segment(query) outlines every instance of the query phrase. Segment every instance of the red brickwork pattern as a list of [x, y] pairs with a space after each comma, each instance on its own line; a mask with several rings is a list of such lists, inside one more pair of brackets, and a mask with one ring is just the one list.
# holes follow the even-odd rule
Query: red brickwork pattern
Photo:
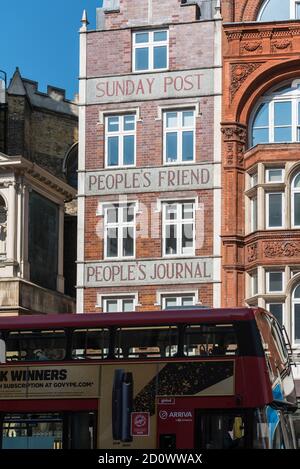
[[[208, 256], [212, 255], [213, 247], [213, 200], [212, 191], [203, 191], [181, 192], [159, 193], [139, 194], [136, 196], [128, 196], [128, 201], [133, 200], [138, 200], [143, 206], [143, 210], [137, 214], [137, 231], [136, 254], [137, 259], [156, 258], [162, 257], [161, 213], [155, 211], [157, 204], [157, 199], [162, 196], [167, 199], [173, 198], [178, 199], [190, 196], [196, 198], [199, 203], [199, 212], [196, 210], [196, 235], [201, 242], [196, 252], [196, 256]], [[87, 197], [85, 207], [86, 214], [85, 233], [85, 261], [100, 261], [104, 259], [103, 222], [103, 216], [97, 215], [99, 204], [107, 201], [111, 202], [119, 200], [117, 195], [103, 197]], [[151, 235], [153, 229], [152, 238]]]
[[105, 29], [115, 29], [141, 26], [166, 23], [188, 22], [196, 20], [196, 5], [181, 7], [181, 0], [152, 0], [152, 2], [145, 0], [134, 1], [132, 0], [120, 0], [120, 12], [110, 13], [106, 13], [105, 24]]
[[[163, 121], [157, 119], [159, 114], [159, 107], [168, 107], [168, 101], [146, 101], [130, 104], [109, 105], [97, 106], [88, 106], [86, 114], [86, 170], [99, 170], [105, 167], [104, 159], [105, 141], [104, 124], [99, 124], [99, 112], [105, 112], [109, 114], [109, 110], [118, 108], [121, 112], [124, 109], [140, 107], [140, 116], [142, 121], [137, 123], [137, 140], [136, 145], [137, 161], [136, 163], [138, 167], [151, 166], [159, 166], [163, 164]], [[213, 162], [213, 130], [214, 126], [213, 97], [204, 97], [199, 99], [200, 107], [200, 115], [196, 117], [196, 162]], [[187, 100], [176, 100], [177, 105], [186, 104]], [[175, 104], [174, 99], [170, 103]]]
[[[106, 13], [105, 30], [92, 32], [87, 35], [87, 78], [132, 74], [132, 28], [157, 28], [165, 26], [169, 28], [169, 71], [190, 70], [214, 66], [214, 22], [196, 22], [196, 5], [181, 6], [181, 0], [141, 0], [137, 2], [130, 0], [120, 0], [120, 12]], [[109, 114], [109, 110], [122, 112], [129, 108], [139, 108], [140, 119], [137, 123], [136, 138], [136, 168], [163, 166], [163, 122], [160, 111], [170, 105], [186, 105], [191, 101], [191, 106], [195, 107], [195, 101], [199, 101], [199, 113], [196, 117], [196, 163], [213, 162], [214, 108], [214, 97], [209, 97], [161, 100], [86, 106], [86, 170], [97, 171], [105, 169], [105, 129], [102, 113]], [[145, 236], [137, 236], [136, 247], [136, 260], [162, 258], [162, 229], [161, 225], [162, 213], [156, 210], [158, 199], [196, 198], [200, 208], [196, 213], [196, 236], [201, 237], [204, 232], [203, 242], [196, 250], [196, 256], [211, 256], [213, 252], [213, 190], [186, 191], [178, 192], [174, 186], [174, 192], [163, 192], [136, 194], [129, 195], [128, 200], [138, 201], [141, 209], [137, 215], [137, 231], [143, 230], [143, 235], [148, 224], [150, 232]], [[213, 284], [187, 284], [181, 285], [175, 284], [166, 285], [121, 287], [87, 288], [84, 293], [84, 312], [94, 312], [98, 294], [106, 294], [139, 293], [139, 311], [162, 308], [155, 305], [157, 301], [157, 291], [171, 291], [186, 292], [198, 290], [200, 301], [206, 305], [213, 305]], [[85, 201], [85, 261], [104, 262], [103, 217], [99, 213], [99, 204], [108, 201], [119, 201], [119, 195], [107, 192], [106, 196], [97, 196], [87, 197]]]
[[[117, 288], [105, 289], [105, 293], [114, 295], [124, 293], [135, 293], [139, 290], [139, 302], [142, 306], [137, 306], [137, 311], [149, 311], [160, 310], [162, 306], [156, 305], [157, 297], [157, 290], [163, 293], [164, 292], [177, 291], [180, 293], [188, 292], [198, 290], [199, 299], [203, 305], [212, 305], [213, 301], [213, 284], [199, 286], [194, 285], [178, 287], [178, 285], [171, 285], [162, 287], [158, 286], [135, 287]], [[104, 292], [100, 289], [86, 289], [85, 294], [84, 311], [87, 313], [93, 313], [102, 310], [95, 308], [97, 302], [97, 294], [103, 294]]]
[[222, 0], [222, 15], [225, 22], [245, 22], [256, 21], [260, 8], [264, 1], [265, 0]]
[[[112, 76], [132, 73], [132, 34], [130, 29], [108, 31], [92, 32], [87, 35], [87, 77]], [[195, 22], [188, 24], [182, 24], [170, 25], [169, 32], [169, 52], [170, 70], [176, 70], [198, 68], [212, 66], [214, 50], [213, 44], [214, 26], [211, 22]]]

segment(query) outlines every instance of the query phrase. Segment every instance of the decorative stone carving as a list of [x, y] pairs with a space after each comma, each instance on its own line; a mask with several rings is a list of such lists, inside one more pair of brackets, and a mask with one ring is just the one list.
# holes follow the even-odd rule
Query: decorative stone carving
[[282, 51], [283, 50], [288, 49], [290, 50], [292, 46], [292, 44], [291, 40], [285, 39], [281, 40], [276, 40], [271, 42], [271, 48], [272, 52]]
[[243, 165], [244, 161], [245, 145], [240, 143], [237, 146], [237, 160], [239, 165]]
[[242, 36], [242, 32], [226, 32], [227, 37], [229, 41], [232, 41], [237, 39], [239, 40]]
[[258, 41], [253, 41], [255, 42], [246, 42], [242, 44], [241, 48], [241, 52], [244, 53], [252, 53], [256, 52], [257, 53], [261, 53], [262, 51], [262, 43]]
[[290, 32], [291, 36], [295, 36], [300, 35], [300, 28], [298, 27], [293, 27], [293, 29], [290, 29]]
[[233, 125], [224, 125], [221, 129], [222, 134], [223, 133], [224, 137], [224, 141], [237, 141], [243, 143], [247, 142], [246, 141], [247, 132], [245, 127], [241, 125], [235, 124], [231, 124]]
[[238, 90], [247, 78], [250, 75], [257, 69], [261, 66], [261, 63], [248, 63], [244, 64], [232, 64], [231, 67], [231, 81], [230, 90], [231, 98], [232, 100]]
[[271, 30], [263, 30], [265, 31], [260, 31], [260, 33], [259, 34], [261, 38], [268, 38], [272, 37], [273, 31]]
[[233, 150], [234, 144], [232, 143], [227, 143], [227, 148], [226, 155], [227, 165], [231, 165], [233, 164], [234, 154]]
[[292, 257], [296, 256], [300, 254], [300, 242], [288, 241], [284, 242], [276, 241], [271, 241], [273, 242], [268, 242], [264, 243], [264, 254], [267, 258], [280, 257]]
[[249, 263], [252, 262], [256, 261], [258, 257], [258, 245], [257, 243], [253, 243], [247, 247], [248, 254], [247, 259]]

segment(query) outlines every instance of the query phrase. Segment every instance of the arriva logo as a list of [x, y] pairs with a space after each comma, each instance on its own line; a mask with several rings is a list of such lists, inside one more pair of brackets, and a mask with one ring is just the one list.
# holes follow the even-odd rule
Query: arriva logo
[[165, 411], [161, 411], [159, 412], [159, 416], [162, 420], [166, 420], [168, 418], [192, 418], [192, 412], [190, 411], [173, 411], [169, 412]]

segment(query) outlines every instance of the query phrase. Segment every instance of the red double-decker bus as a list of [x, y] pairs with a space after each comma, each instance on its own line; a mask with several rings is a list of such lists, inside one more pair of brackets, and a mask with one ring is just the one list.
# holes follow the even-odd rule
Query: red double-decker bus
[[5, 346], [5, 363], [0, 365], [0, 439], [2, 448], [87, 448], [140, 449], [295, 448], [292, 414], [297, 408], [295, 390], [288, 350], [282, 330], [273, 316], [262, 309], [200, 309], [121, 314], [59, 315], [0, 318], [1, 341]]

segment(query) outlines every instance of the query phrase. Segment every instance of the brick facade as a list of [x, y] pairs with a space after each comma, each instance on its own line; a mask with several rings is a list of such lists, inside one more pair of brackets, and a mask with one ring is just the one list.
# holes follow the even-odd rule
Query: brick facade
[[[105, 10], [101, 11], [102, 22], [96, 31], [87, 31], [84, 23], [81, 33], [81, 89], [80, 100], [84, 107], [81, 112], [79, 133], [84, 140], [79, 157], [80, 182], [79, 193], [79, 210], [84, 220], [79, 227], [77, 307], [79, 313], [103, 311], [102, 297], [116, 297], [132, 293], [138, 296], [136, 307], [138, 311], [161, 309], [160, 294], [171, 293], [176, 295], [194, 292], [197, 303], [219, 306], [220, 273], [219, 269], [220, 245], [217, 238], [220, 208], [220, 162], [218, 148], [220, 137], [215, 123], [220, 121], [219, 113], [221, 96], [219, 75], [221, 63], [216, 46], [221, 37], [220, 19], [212, 6], [210, 21], [202, 21], [197, 4], [182, 5], [180, 0], [168, 0], [163, 3], [157, 0], [135, 2], [120, 0], [118, 11]], [[87, 177], [111, 175], [138, 177], [139, 172], [152, 170], [154, 175], [161, 171], [183, 171], [186, 165], [165, 165], [164, 160], [164, 134], [163, 113], [168, 110], [179, 111], [192, 108], [195, 116], [194, 134], [196, 142], [194, 161], [189, 164], [184, 177], [188, 177], [193, 170], [210, 167], [212, 184], [207, 189], [197, 186], [181, 188], [173, 181], [168, 190], [162, 191], [152, 182], [146, 191], [140, 191], [107, 189], [104, 193], [89, 193]], [[166, 258], [163, 253], [162, 226], [162, 211], [159, 204], [165, 201], [182, 201], [192, 199], [197, 207], [195, 214], [196, 246], [194, 255]], [[121, 258], [109, 260], [105, 258], [104, 224], [103, 207], [106, 203], [119, 202], [120, 198], [137, 202], [135, 256], [130, 262]], [[136, 116], [136, 159], [134, 168], [108, 168], [105, 159], [105, 116], [134, 112]], [[162, 72], [156, 70], [155, 75], [133, 72], [133, 34], [137, 31], [167, 30], [169, 35], [168, 48], [168, 68]], [[154, 268], [153, 263], [171, 263], [176, 261], [177, 279], [157, 281], [122, 283], [122, 277], [114, 286], [104, 283], [89, 285], [87, 270], [90, 263], [98, 270], [107, 267], [133, 269], [135, 264], [142, 268]], [[148, 80], [161, 80], [162, 85], [152, 99], [145, 90], [144, 99], [120, 97], [116, 99], [105, 96], [105, 103], [91, 94], [94, 85], [100, 89], [104, 83], [121, 88], [123, 80]], [[206, 258], [212, 270], [209, 282], [194, 278], [191, 283], [183, 277], [182, 268], [178, 263], [199, 261]], [[180, 88], [180, 80], [190, 82], [195, 73], [203, 75], [198, 90], [189, 94]], [[165, 83], [174, 83], [178, 75], [176, 86], [162, 98]], [[191, 90], [193, 85], [189, 83], [186, 88]], [[204, 73], [209, 73], [210, 79], [204, 77]], [[118, 79], [121, 85], [113, 85]], [[146, 226], [150, 231], [145, 235]]]

